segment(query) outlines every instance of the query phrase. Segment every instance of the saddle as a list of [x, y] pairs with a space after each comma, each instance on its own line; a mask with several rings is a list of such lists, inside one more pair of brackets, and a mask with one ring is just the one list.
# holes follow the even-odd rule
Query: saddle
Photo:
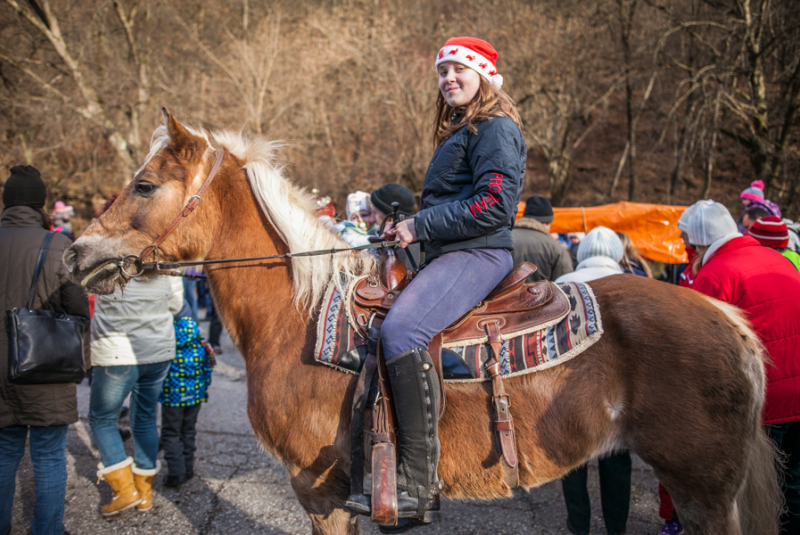
[[[352, 299], [348, 305], [362, 336], [370, 341], [368, 356], [354, 394], [351, 430], [351, 492], [359, 495], [368, 485], [372, 491], [372, 521], [384, 525], [395, 525], [397, 521], [394, 456], [393, 409], [385, 372], [385, 362], [379, 356], [379, 327], [397, 298], [413, 279], [414, 273], [408, 271], [392, 249], [384, 248], [374, 271], [355, 285]], [[513, 420], [509, 411], [510, 401], [504, 387], [500, 369], [500, 353], [503, 340], [541, 328], [566, 316], [570, 309], [568, 299], [549, 280], [525, 285], [525, 280], [537, 270], [533, 264], [525, 262], [517, 266], [487, 297], [432, 340], [428, 349], [437, 372], [441, 394], [440, 417], [447, 407], [442, 370], [442, 344], [471, 343], [488, 343], [492, 351], [491, 359], [485, 364], [487, 374], [492, 380], [494, 416], [494, 426], [503, 463], [505, 481], [512, 488], [519, 486], [518, 465]], [[370, 463], [372, 470], [367, 474]]]
[[[441, 333], [441, 342], [447, 344], [473, 341], [478, 338], [485, 342], [489, 335], [485, 326], [495, 323], [499, 331], [507, 338], [564, 316], [569, 308], [569, 304], [552, 282], [546, 281], [530, 284], [524, 284], [525, 279], [536, 271], [536, 267], [527, 261], [516, 266], [487, 297]], [[390, 249], [381, 255], [376, 271], [357, 283], [353, 293], [354, 297], [350, 304], [352, 316], [366, 337], [371, 318], [384, 319], [399, 295], [412, 279], [414, 274], [408, 271]]]

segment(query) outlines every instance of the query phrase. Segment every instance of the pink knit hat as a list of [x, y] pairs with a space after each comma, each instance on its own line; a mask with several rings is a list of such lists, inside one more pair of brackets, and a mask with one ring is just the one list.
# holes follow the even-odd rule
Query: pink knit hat
[[764, 184], [762, 180], [757, 180], [752, 182], [750, 187], [745, 189], [741, 194], [740, 198], [744, 199], [748, 199], [754, 201], [762, 201], [765, 199], [764, 194]]

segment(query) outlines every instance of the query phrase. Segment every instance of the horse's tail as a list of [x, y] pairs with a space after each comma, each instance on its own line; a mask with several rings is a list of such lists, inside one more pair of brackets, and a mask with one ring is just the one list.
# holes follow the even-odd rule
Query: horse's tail
[[752, 416], [753, 426], [751, 430], [746, 479], [737, 496], [736, 503], [742, 535], [777, 535], [780, 528], [780, 516], [784, 502], [777, 468], [780, 462], [776, 445], [767, 435], [761, 424], [761, 415], [765, 399], [765, 391], [766, 383], [764, 367], [770, 364], [764, 347], [738, 308], [714, 299], [708, 299], [715, 305], [731, 320], [740, 332], [742, 348], [743, 363], [753, 384], [755, 397]]
[[778, 474], [776, 468], [778, 451], [776, 446], [763, 430], [758, 429], [752, 441], [745, 483], [736, 500], [742, 535], [776, 535], [779, 531], [779, 519], [784, 503]]

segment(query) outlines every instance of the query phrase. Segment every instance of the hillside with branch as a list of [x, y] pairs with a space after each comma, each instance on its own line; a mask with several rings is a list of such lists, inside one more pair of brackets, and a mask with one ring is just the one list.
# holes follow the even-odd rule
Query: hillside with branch
[[738, 207], [738, 193], [757, 177], [767, 183], [767, 195], [793, 217], [800, 215], [800, 159], [797, 110], [800, 105], [800, 13], [790, 0], [550, 0], [440, 1], [399, 0], [389, 3], [368, 0], [184, 1], [123, 0], [76, 2], [61, 0], [1, 0], [0, 5], [0, 181], [19, 163], [37, 165], [51, 188], [50, 203], [60, 198], [76, 206], [84, 221], [91, 218], [107, 197], [125, 185], [146, 154], [150, 134], [160, 121], [160, 106], [167, 106], [183, 122], [211, 129], [234, 129], [287, 142], [282, 157], [287, 173], [298, 183], [333, 196], [341, 204], [347, 192], [397, 181], [419, 193], [432, 150], [431, 124], [437, 84], [432, 59], [446, 38], [456, 35], [473, 35], [490, 41], [499, 52], [498, 67], [521, 112], [530, 155], [525, 194], [548, 194], [558, 206], [593, 205], [622, 199], [683, 205], [707, 196]]

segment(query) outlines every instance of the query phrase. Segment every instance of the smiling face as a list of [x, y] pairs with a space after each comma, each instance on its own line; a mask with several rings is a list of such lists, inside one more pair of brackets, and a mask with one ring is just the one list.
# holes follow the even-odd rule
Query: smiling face
[[480, 87], [481, 75], [476, 71], [466, 66], [459, 63], [448, 61], [440, 64], [437, 69], [439, 77], [438, 87], [448, 105], [454, 108], [465, 106], [473, 100], [477, 94]]

